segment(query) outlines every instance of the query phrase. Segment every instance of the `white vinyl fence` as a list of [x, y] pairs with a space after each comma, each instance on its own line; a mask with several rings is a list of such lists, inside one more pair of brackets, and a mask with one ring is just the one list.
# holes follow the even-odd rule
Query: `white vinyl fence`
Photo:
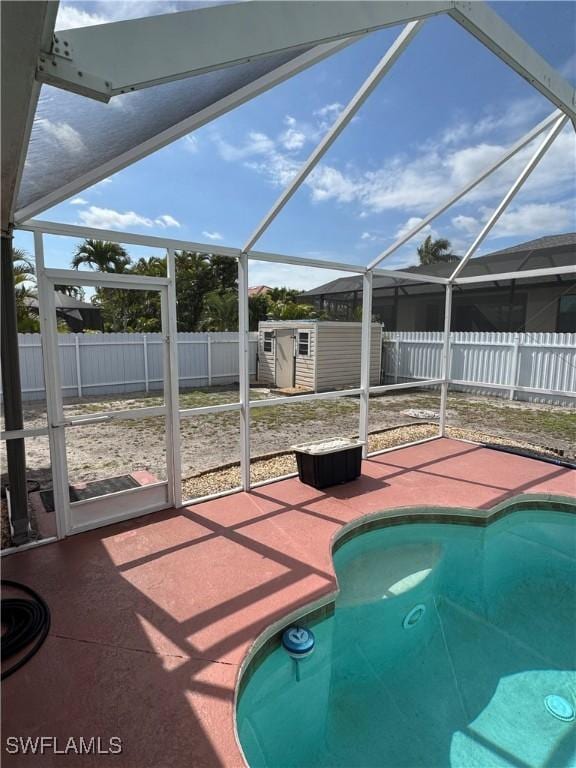
[[[535, 402], [576, 406], [576, 333], [502, 333], [452, 332], [451, 337], [451, 377], [454, 382], [453, 389]], [[383, 342], [382, 383], [396, 383], [441, 377], [441, 355], [443, 340], [443, 332], [387, 332]]]
[[[163, 369], [162, 334], [158, 333], [97, 333], [93, 334], [59, 334], [59, 349], [63, 397], [76, 397], [160, 390], [164, 382]], [[180, 388], [228, 384], [238, 382], [238, 333], [179, 333], [177, 338]], [[45, 392], [40, 334], [19, 334], [20, 363], [23, 400], [41, 400], [45, 398]], [[256, 376], [257, 332], [250, 335], [250, 374]]]

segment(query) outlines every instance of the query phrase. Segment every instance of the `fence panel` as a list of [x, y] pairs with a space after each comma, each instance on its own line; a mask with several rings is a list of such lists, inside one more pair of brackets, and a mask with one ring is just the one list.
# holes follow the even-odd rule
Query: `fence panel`
[[[451, 337], [451, 377], [456, 383], [454, 389], [527, 401], [563, 405], [576, 406], [576, 334], [544, 333], [502, 333], [452, 332]], [[383, 383], [415, 381], [439, 377], [443, 334], [439, 332], [396, 332], [387, 334], [383, 341]], [[530, 389], [543, 390], [531, 393]]]
[[[79, 397], [154, 391], [162, 389], [164, 379], [162, 337], [160, 333], [97, 333], [93, 334], [60, 334], [58, 339], [63, 397]], [[180, 388], [234, 383], [238, 381], [238, 333], [179, 333], [177, 338]], [[40, 334], [19, 334], [20, 364], [23, 399], [29, 401], [45, 399], [42, 355]], [[250, 375], [256, 376], [257, 344], [258, 333], [250, 333]]]

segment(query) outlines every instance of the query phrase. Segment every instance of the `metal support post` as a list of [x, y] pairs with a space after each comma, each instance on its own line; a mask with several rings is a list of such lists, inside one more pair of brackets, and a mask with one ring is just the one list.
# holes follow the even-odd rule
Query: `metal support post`
[[[13, 271], [12, 233], [2, 233], [1, 256], [2, 279], [1, 284], [1, 359], [5, 431], [23, 430], [22, 400], [19, 359], [16, 298]], [[12, 544], [17, 545], [27, 543], [29, 536], [29, 519], [26, 474], [25, 442], [23, 438], [6, 441], [8, 480], [10, 495], [10, 521], [12, 529]]]
[[240, 412], [240, 452], [241, 486], [244, 491], [250, 491], [250, 409], [249, 402], [250, 398], [249, 361], [249, 307], [248, 284], [248, 258], [246, 253], [241, 253], [238, 260], [238, 288], [239, 310], [239, 380]]
[[372, 272], [367, 272], [363, 276], [362, 314], [361, 361], [361, 385], [362, 393], [360, 399], [360, 413], [359, 434], [360, 440], [365, 442], [362, 449], [363, 458], [366, 458], [368, 451], [369, 396], [370, 392], [371, 354], [372, 296], [373, 276]]
[[444, 335], [441, 362], [442, 369], [441, 374], [442, 379], [441, 392], [440, 414], [439, 425], [440, 426], [439, 433], [441, 437], [445, 436], [447, 401], [450, 381], [451, 359], [450, 339], [451, 331], [452, 297], [452, 293], [453, 289], [451, 285], [446, 286], [445, 304]]

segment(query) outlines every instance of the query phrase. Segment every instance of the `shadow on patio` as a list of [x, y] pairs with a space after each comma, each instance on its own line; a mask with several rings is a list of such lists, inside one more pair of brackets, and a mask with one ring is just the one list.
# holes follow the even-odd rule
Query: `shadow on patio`
[[[319, 492], [292, 479], [240, 494], [107, 527], [6, 559], [3, 576], [26, 583], [41, 593], [53, 611], [50, 638], [31, 662], [4, 683], [3, 729], [6, 736], [57, 736], [62, 749], [70, 736], [101, 737], [104, 749], [112, 735], [122, 738], [123, 754], [82, 756], [82, 765], [119, 765], [127, 768], [243, 765], [233, 731], [234, 688], [240, 663], [254, 640], [272, 622], [335, 589], [329, 539], [343, 524], [376, 510], [415, 505], [490, 507], [509, 497], [526, 491], [573, 494], [576, 488], [573, 471], [451, 440], [438, 440], [375, 457], [363, 463], [363, 477], [351, 484]], [[5, 756], [5, 764], [59, 766], [74, 759], [48, 753], [42, 757]]]

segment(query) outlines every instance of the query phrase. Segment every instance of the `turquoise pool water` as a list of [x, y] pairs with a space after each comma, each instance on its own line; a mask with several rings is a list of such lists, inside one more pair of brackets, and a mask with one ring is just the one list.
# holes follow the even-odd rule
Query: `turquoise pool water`
[[[237, 716], [239, 737], [249, 766], [325, 767], [452, 768], [532, 767], [563, 768], [576, 765], [575, 723], [557, 719], [545, 707], [546, 696], [555, 695], [576, 707], [576, 515], [531, 508], [512, 513], [485, 528], [441, 523], [397, 525], [364, 533], [344, 544], [333, 556], [341, 590], [332, 615], [316, 622], [301, 622], [316, 634], [316, 648], [311, 657], [295, 662], [278, 646], [254, 665], [239, 698]], [[405, 619], [415, 606], [425, 606], [416, 624], [404, 629]]]

